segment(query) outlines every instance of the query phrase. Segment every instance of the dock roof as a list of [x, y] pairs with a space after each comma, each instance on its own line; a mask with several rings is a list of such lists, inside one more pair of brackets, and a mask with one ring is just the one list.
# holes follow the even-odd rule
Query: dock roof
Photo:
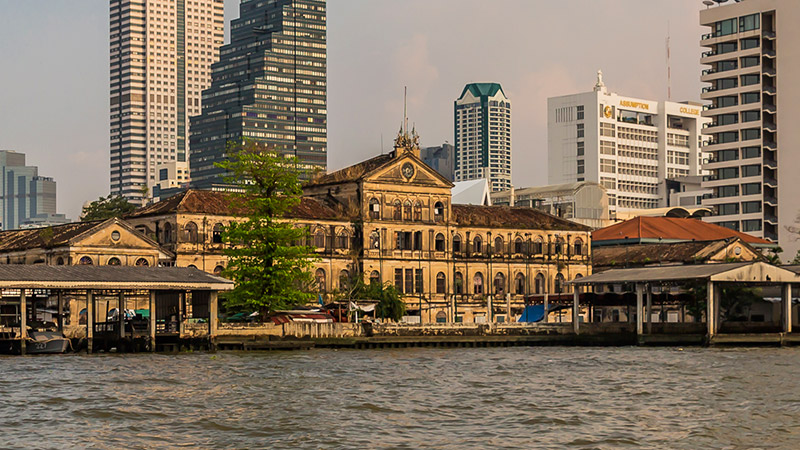
[[45, 289], [144, 290], [211, 290], [224, 291], [233, 289], [233, 281], [192, 268], [180, 267], [101, 266], [86, 265], [64, 266], [34, 265], [10, 265], [0, 264], [0, 288], [9, 289]]
[[800, 275], [790, 270], [763, 262], [740, 262], [736, 263], [725, 263], [652, 267], [624, 269], [614, 269], [575, 279], [567, 283], [582, 286], [604, 284], [673, 282], [701, 280], [719, 282], [774, 283], [796, 282], [800, 281]]

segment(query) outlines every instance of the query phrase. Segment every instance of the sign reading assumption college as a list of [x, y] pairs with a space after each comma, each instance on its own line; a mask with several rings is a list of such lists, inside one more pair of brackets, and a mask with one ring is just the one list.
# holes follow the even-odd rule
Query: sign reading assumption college
[[625, 107], [635, 108], [645, 110], [649, 110], [649, 104], [634, 101], [626, 100], [620, 100], [620, 106]]

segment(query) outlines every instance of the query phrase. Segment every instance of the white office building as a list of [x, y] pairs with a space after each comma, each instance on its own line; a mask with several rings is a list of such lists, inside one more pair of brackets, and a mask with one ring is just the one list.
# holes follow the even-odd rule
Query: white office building
[[189, 117], [201, 113], [201, 92], [209, 87], [211, 79], [211, 64], [219, 60], [219, 48], [223, 42], [224, 25], [223, 0], [110, 0], [110, 194], [122, 196], [135, 203], [143, 203], [156, 185], [160, 183], [156, 170], [159, 165], [172, 162], [187, 163]]
[[455, 182], [483, 179], [488, 179], [491, 191], [503, 191], [511, 188], [511, 103], [504, 93], [499, 83], [471, 83], [466, 86], [454, 105], [455, 139]]
[[608, 91], [602, 80], [602, 72], [598, 71], [597, 83], [591, 92], [548, 98], [548, 184], [561, 184], [587, 181], [602, 184], [608, 191], [610, 215], [614, 219], [616, 211], [666, 207], [669, 196], [663, 181], [670, 178], [700, 175], [702, 158], [700, 142], [702, 123], [700, 104], [647, 100], [622, 96]]
[[706, 168], [711, 172], [704, 186], [713, 190], [713, 198], [704, 201], [704, 205], [713, 207], [715, 214], [705, 220], [778, 243], [784, 251], [783, 260], [791, 260], [800, 248], [798, 216], [800, 212], [800, 153], [797, 148], [800, 138], [800, 127], [796, 123], [800, 113], [800, 49], [800, 2], [781, 0], [745, 0], [700, 10], [700, 23], [708, 28], [708, 33], [702, 36], [701, 43], [704, 51], [700, 62], [707, 66], [702, 72], [701, 80], [708, 84], [700, 97], [711, 102], [702, 114], [712, 121], [704, 131], [711, 139], [705, 150], [712, 156]]

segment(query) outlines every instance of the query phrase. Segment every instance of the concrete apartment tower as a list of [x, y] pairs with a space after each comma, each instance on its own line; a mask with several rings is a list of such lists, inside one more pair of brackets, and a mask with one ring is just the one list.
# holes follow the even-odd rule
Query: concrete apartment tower
[[296, 156], [309, 172], [327, 168], [326, 45], [326, 4], [324, 0], [243, 0], [240, 5], [240, 17], [231, 22], [231, 42], [222, 48], [220, 61], [213, 66], [211, 87], [203, 93], [202, 115], [192, 118], [190, 168], [191, 186], [203, 189], [226, 189], [225, 172], [213, 165], [226, 159], [226, 143], [246, 138], [263, 143], [286, 155]]
[[201, 92], [210, 85], [210, 65], [219, 59], [219, 47], [223, 44], [224, 32], [223, 0], [110, 0], [110, 190], [112, 195], [120, 195], [139, 205], [146, 200], [159, 180], [157, 166], [173, 162], [187, 170], [189, 116], [201, 113]]
[[700, 23], [710, 31], [702, 36], [701, 44], [705, 49], [700, 62], [708, 66], [701, 75], [701, 81], [708, 83], [700, 96], [710, 102], [702, 114], [712, 120], [704, 132], [712, 138], [705, 150], [712, 155], [705, 168], [711, 172], [704, 186], [713, 189], [714, 196], [703, 203], [715, 209], [715, 214], [705, 220], [776, 242], [784, 249], [783, 260], [791, 260], [799, 250], [800, 176], [800, 127], [796, 123], [800, 114], [800, 25], [800, 2], [780, 0], [746, 0], [700, 10]]
[[597, 81], [593, 90], [588, 92], [548, 98], [548, 183], [552, 185], [586, 181], [602, 184], [608, 191], [610, 216], [614, 219], [617, 210], [630, 210], [666, 207], [669, 197], [664, 180], [701, 174], [701, 150], [700, 141], [702, 122], [700, 104], [648, 100], [626, 97], [609, 92], [602, 79], [602, 72], [598, 70]]
[[465, 86], [460, 96], [454, 103], [455, 143], [455, 182], [487, 178], [491, 191], [503, 191], [511, 188], [512, 173], [511, 168], [511, 104], [498, 83], [472, 83]]
[[51, 178], [38, 176], [38, 167], [26, 165], [25, 154], [12, 151], [0, 150], [0, 230], [7, 230], [60, 224], [69, 222], [65, 216], [56, 212], [56, 182]]

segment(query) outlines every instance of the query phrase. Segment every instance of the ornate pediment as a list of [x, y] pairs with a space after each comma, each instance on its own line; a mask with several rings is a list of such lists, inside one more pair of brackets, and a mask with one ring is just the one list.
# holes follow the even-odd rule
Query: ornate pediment
[[405, 154], [394, 159], [392, 163], [369, 175], [364, 181], [376, 183], [418, 186], [425, 186], [433, 188], [450, 189], [453, 185], [446, 179], [413, 155]]

